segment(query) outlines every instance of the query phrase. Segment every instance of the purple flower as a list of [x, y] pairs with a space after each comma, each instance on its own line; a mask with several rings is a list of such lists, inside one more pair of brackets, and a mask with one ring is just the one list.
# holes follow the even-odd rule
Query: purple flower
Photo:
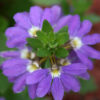
[[81, 61], [83, 63], [87, 65], [88, 67], [89, 65], [89, 69], [92, 69], [93, 67], [91, 60], [87, 59], [89, 58], [96, 59], [100, 59], [100, 52], [96, 50], [89, 46], [92, 45], [93, 45], [100, 42], [100, 34], [94, 33], [96, 34], [88, 35], [87, 36], [88, 31], [89, 33], [92, 27], [92, 23], [90, 21], [86, 20], [84, 20], [81, 24], [80, 19], [81, 18], [77, 15], [75, 15], [75, 17], [74, 15], [70, 21], [69, 25], [68, 25], [69, 27], [68, 32], [69, 30], [70, 39], [70, 43], [77, 55]]
[[[69, 92], [67, 91], [73, 90], [71, 91], [78, 92], [80, 89], [80, 84], [77, 78], [78, 77], [80, 77], [80, 75], [84, 74], [84, 77], [86, 75], [87, 67], [80, 63], [74, 63], [76, 64], [72, 64], [62, 67], [61, 66], [58, 70], [57, 66], [54, 65], [52, 68], [54, 69], [50, 70], [49, 71], [49, 72], [47, 76], [43, 79], [42, 79], [38, 85], [36, 92], [36, 93], [38, 97], [42, 97], [44, 96], [51, 91], [54, 98], [54, 100], [62, 100], [62, 99], [64, 95], [64, 91]], [[27, 82], [29, 83], [27, 84], [33, 84], [31, 83]]]
[[26, 79], [30, 77], [31, 79], [33, 78], [37, 78], [37, 80], [35, 80], [35, 84], [37, 84], [44, 76], [45, 78], [46, 73], [47, 73], [46, 69], [41, 69], [41, 67], [40, 67], [38, 62], [34, 60], [35, 56], [35, 54], [34, 53], [29, 50], [31, 49], [26, 48], [25, 49], [18, 51], [12, 51], [2, 52], [0, 55], [5, 58], [7, 59], [7, 60], [3, 62], [2, 66], [3, 74], [9, 78], [10, 82], [13, 82], [14, 84], [13, 89], [15, 93], [17, 93], [23, 91], [24, 87], [25, 89], [26, 83]]
[[61, 13], [61, 8], [58, 6], [54, 6], [50, 8], [47, 8], [43, 10], [43, 9], [37, 6], [34, 6], [30, 8], [30, 12], [28, 13], [29, 12], [24, 12], [18, 13], [14, 15], [14, 19], [16, 23], [17, 24], [13, 27], [8, 28], [6, 31], [6, 35], [8, 39], [7, 42], [7, 46], [10, 48], [16, 47], [20, 48], [24, 47], [26, 43], [27, 43], [26, 38], [30, 37], [33, 38], [37, 36], [36, 33], [39, 30], [41, 30], [42, 26], [44, 20], [46, 20], [51, 24], [55, 31], [57, 31], [67, 24], [69, 20], [71, 17], [71, 15], [66, 16], [62, 17], [61, 18], [62, 11]]

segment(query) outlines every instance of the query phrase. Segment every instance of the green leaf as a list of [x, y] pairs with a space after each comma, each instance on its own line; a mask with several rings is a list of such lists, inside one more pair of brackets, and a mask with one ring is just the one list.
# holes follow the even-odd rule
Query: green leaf
[[7, 78], [3, 75], [0, 73], [0, 93], [4, 94], [6, 92], [10, 85], [8, 82]]
[[83, 16], [83, 20], [87, 20], [86, 19], [91, 21], [92, 23], [96, 23], [100, 22], [100, 16], [94, 14], [90, 14], [90, 15]]
[[50, 59], [48, 58], [45, 63], [45, 68], [49, 68], [51, 66], [50, 61]]
[[46, 20], [44, 20], [43, 24], [42, 31], [48, 33], [49, 32], [53, 32], [53, 29], [49, 22]]
[[96, 83], [95, 83], [93, 78], [90, 78], [90, 80], [84, 80], [80, 79], [81, 87], [80, 93], [83, 94], [85, 94], [96, 90], [97, 88]]
[[39, 40], [35, 38], [29, 38], [27, 39], [28, 45], [29, 45], [34, 49], [40, 48], [43, 47], [43, 46], [40, 40]]
[[42, 31], [38, 31], [37, 34], [37, 38], [45, 45], [49, 44], [48, 43], [48, 37], [46, 33]]
[[66, 32], [62, 32], [64, 33], [57, 33], [56, 36], [56, 40], [59, 45], [63, 45], [65, 43], [69, 40], [69, 34]]
[[69, 52], [64, 48], [58, 48], [55, 53], [56, 57], [60, 58], [64, 58], [68, 56]]
[[64, 27], [60, 29], [57, 33], [64, 33], [64, 32], [68, 33], [68, 26], [64, 26]]
[[46, 48], [39, 48], [37, 51], [37, 56], [42, 57], [46, 57], [50, 55], [50, 53], [48, 49]]

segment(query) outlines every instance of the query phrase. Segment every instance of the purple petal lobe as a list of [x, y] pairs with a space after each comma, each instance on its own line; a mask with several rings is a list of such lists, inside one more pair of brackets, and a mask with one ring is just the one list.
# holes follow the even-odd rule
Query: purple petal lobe
[[51, 24], [52, 24], [52, 14], [51, 10], [52, 9], [46, 8], [43, 13], [41, 21], [41, 26], [42, 28], [43, 21], [46, 20]]
[[13, 37], [18, 36], [21, 37], [19, 36], [24, 37], [28, 37], [28, 35], [27, 31], [19, 27], [11, 27], [7, 29], [5, 33], [8, 38], [15, 38]]
[[27, 77], [26, 83], [29, 85], [38, 83], [40, 81], [46, 76], [47, 72], [48, 71], [44, 70], [40, 69], [41, 70], [37, 70], [32, 73], [28, 76]]
[[65, 73], [73, 75], [79, 75], [86, 72], [87, 70], [87, 66], [84, 65], [80, 63], [77, 63], [73, 64], [66, 66], [62, 68]]
[[[25, 71], [26, 73], [26, 67], [28, 62], [26, 59], [25, 61], [21, 59], [12, 59], [5, 61], [3, 64], [3, 74], [10, 77], [15, 77], [24, 73]], [[21, 61], [22, 61], [22, 62], [21, 63]]]
[[87, 67], [88, 68], [90, 69], [88, 70], [92, 70], [93, 69], [93, 65], [92, 61], [88, 59], [88, 57], [79, 51], [76, 51], [77, 55], [82, 63], [86, 65]]
[[20, 57], [20, 53], [17, 51], [7, 51], [5, 52], [1, 52], [0, 55], [1, 57], [6, 58], [15, 58]]
[[88, 35], [84, 37], [83, 38], [82, 40], [84, 44], [89, 45], [94, 45], [98, 43], [100, 43], [100, 34], [91, 34], [93, 35]]
[[37, 89], [37, 96], [39, 97], [43, 97], [47, 94], [49, 90], [51, 85], [52, 79], [51, 75], [49, 74], [47, 77], [40, 81], [40, 82]]
[[69, 24], [69, 31], [70, 37], [71, 37], [77, 34], [77, 32], [80, 27], [80, 17], [78, 15], [74, 15], [71, 20]]
[[83, 46], [81, 50], [81, 51], [89, 57], [95, 59], [100, 59], [100, 51], [98, 51], [93, 48], [89, 46]]
[[32, 27], [32, 25], [29, 18], [29, 14], [26, 12], [21, 12], [23, 13], [18, 13], [14, 15], [14, 19], [17, 25], [21, 26], [23, 28], [28, 29]]
[[35, 99], [36, 98], [36, 94], [37, 84], [33, 85], [29, 85], [28, 88], [28, 92], [31, 99]]
[[78, 33], [78, 36], [81, 37], [89, 32], [90, 32], [90, 31], [92, 27], [92, 23], [90, 21], [86, 20], [85, 19], [82, 23], [81, 27]]
[[61, 7], [56, 5], [54, 7], [53, 5], [51, 9], [52, 13], [52, 20], [53, 24], [56, 23], [61, 15]]
[[35, 26], [39, 26], [40, 24], [40, 23], [42, 16], [43, 11], [42, 8], [41, 8], [38, 6], [33, 6], [35, 7], [31, 7], [30, 10], [30, 18], [32, 22], [33, 25]]
[[73, 17], [70, 15], [66, 16], [65, 16], [60, 19], [54, 27], [54, 31], [57, 32], [58, 31], [65, 26], [69, 24], [68, 23], [71, 21], [69, 20]]
[[59, 78], [54, 78], [52, 85], [51, 92], [52, 90], [52, 94], [54, 98], [54, 100], [62, 100], [64, 95], [64, 90], [61, 82]]
[[81, 91], [80, 90], [80, 84], [78, 80], [74, 77], [70, 75], [64, 74], [62, 74], [61, 77], [62, 83], [64, 83], [64, 87], [69, 88], [70, 88], [75, 92]]
[[25, 82], [26, 76], [28, 74], [25, 74], [19, 77], [18, 78], [14, 83], [13, 90], [15, 93], [18, 93], [23, 91], [25, 87], [25, 84], [26, 80]]
[[84, 78], [82, 79], [89, 80], [90, 79], [90, 75], [86, 72], [87, 73], [80, 74], [79, 77]]

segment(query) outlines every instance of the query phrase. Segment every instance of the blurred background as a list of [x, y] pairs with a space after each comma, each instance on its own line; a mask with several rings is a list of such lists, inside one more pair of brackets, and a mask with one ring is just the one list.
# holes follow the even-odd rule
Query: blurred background
[[[88, 19], [93, 23], [93, 27], [90, 33], [90, 34], [95, 33], [100, 33], [100, 0], [0, 0], [0, 51], [3, 51], [8, 50], [8, 49], [5, 44], [6, 42], [6, 38], [4, 34], [6, 28], [14, 25], [13, 15], [18, 12], [27, 11], [29, 11], [30, 7], [36, 5], [38, 5], [44, 8], [47, 7], [49, 7], [55, 4], [57, 4], [61, 6], [65, 15], [70, 14], [78, 14], [81, 16], [81, 20]], [[81, 84], [82, 87], [80, 92], [78, 93], [69, 92], [71, 93], [65, 93], [64, 100], [100, 100], [100, 60], [95, 60], [94, 63], [94, 70], [93, 70], [89, 72], [91, 75], [91, 79], [88, 81], [84, 80], [80, 80]], [[27, 89], [22, 93], [18, 94], [14, 94], [12, 90], [12, 84], [8, 82], [7, 78], [4, 75], [3, 77], [1, 70], [0, 73], [0, 97], [3, 100], [4, 100], [3, 97], [6, 100], [30, 100], [28, 96]], [[41, 99], [39, 98], [35, 100], [52, 100], [52, 96], [50, 95], [49, 95], [44, 98]], [[96, 44], [98, 45], [92, 46], [98, 50], [100, 50], [100, 44]], [[4, 59], [0, 58], [0, 65]]]

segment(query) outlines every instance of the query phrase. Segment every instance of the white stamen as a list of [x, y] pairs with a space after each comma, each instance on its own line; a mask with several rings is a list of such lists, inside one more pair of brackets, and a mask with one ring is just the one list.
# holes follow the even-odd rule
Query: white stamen
[[61, 58], [60, 63], [62, 66], [70, 65], [71, 64], [70, 60], [66, 59], [62, 59]]
[[34, 59], [36, 56], [36, 54], [32, 52], [29, 51], [28, 48], [26, 48], [20, 51], [21, 57], [21, 58], [26, 59], [31, 58], [29, 59]]
[[51, 72], [52, 78], [59, 77], [60, 77], [61, 73], [60, 70], [56, 69], [52, 69]]
[[31, 73], [37, 70], [38, 68], [39, 70], [39, 64], [36, 62], [34, 62], [32, 63], [27, 66], [27, 71]]
[[80, 38], [78, 37], [74, 37], [76, 38], [72, 38], [71, 44], [74, 49], [80, 49], [81, 48], [83, 44]]
[[28, 30], [30, 36], [33, 37], [37, 37], [37, 36], [36, 32], [42, 29], [38, 28], [40, 27], [32, 26], [33, 27]]

